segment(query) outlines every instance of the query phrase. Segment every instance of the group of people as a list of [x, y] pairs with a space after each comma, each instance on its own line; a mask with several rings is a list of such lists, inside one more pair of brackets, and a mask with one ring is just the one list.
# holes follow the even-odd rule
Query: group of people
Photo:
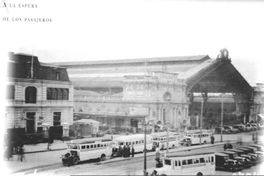
[[112, 152], [114, 156], [121, 157], [130, 157], [130, 156], [134, 157], [135, 151], [134, 146], [133, 148], [133, 144], [131, 147], [128, 145], [126, 145], [122, 146], [120, 144], [118, 148], [113, 148], [113, 151]]

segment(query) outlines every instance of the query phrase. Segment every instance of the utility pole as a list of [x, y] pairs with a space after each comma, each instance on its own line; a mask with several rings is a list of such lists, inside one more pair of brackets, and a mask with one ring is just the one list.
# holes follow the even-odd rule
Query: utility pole
[[146, 164], [147, 166], [146, 159], [146, 127], [147, 123], [146, 125], [146, 120], [144, 120], [144, 168], [143, 173], [144, 171], [144, 176], [147, 176], [146, 166], [147, 168]]

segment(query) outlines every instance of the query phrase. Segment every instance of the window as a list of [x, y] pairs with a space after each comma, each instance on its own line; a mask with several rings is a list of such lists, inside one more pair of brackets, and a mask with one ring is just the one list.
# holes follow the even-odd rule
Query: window
[[6, 91], [6, 98], [9, 99], [15, 99], [15, 86], [13, 85], [8, 85]]
[[53, 115], [53, 126], [60, 126], [61, 124], [61, 112], [54, 112]]
[[98, 144], [97, 146], [99, 149], [100, 145], [100, 144]]
[[188, 165], [193, 164], [193, 163], [192, 159], [188, 159], [190, 160], [187, 160]]
[[35, 117], [36, 113], [34, 112], [27, 112], [26, 115], [26, 132], [29, 133], [34, 133], [35, 131]]
[[195, 164], [199, 163], [199, 160], [198, 159], [194, 159], [193, 162]]
[[85, 149], [85, 148], [84, 144], [82, 147], [81, 145], [81, 149]]
[[183, 160], [182, 163], [182, 165], [186, 165], [187, 164], [186, 160]]
[[214, 157], [212, 155], [211, 160], [211, 162], [214, 162]]
[[165, 161], [165, 165], [171, 165], [171, 160], [167, 159], [163, 160]]
[[25, 91], [25, 103], [36, 103], [37, 93], [37, 89], [34, 87], [30, 86], [26, 88]]
[[178, 161], [178, 165], [181, 166], [181, 161]]
[[176, 159], [175, 164], [176, 167], [178, 162], [178, 161]]
[[87, 149], [89, 149], [89, 145], [87, 145]]
[[66, 88], [47, 88], [47, 100], [68, 100], [69, 98], [69, 90]]
[[91, 145], [91, 148], [93, 148], [93, 145]]
[[200, 163], [205, 163], [205, 159], [204, 158], [200, 158]]

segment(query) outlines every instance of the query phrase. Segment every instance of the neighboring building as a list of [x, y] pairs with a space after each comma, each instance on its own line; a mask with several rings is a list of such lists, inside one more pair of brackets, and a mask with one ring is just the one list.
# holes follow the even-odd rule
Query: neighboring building
[[251, 120], [256, 121], [260, 120], [261, 118], [263, 122], [264, 120], [264, 84], [262, 83], [257, 83], [255, 87], [254, 88], [254, 101], [252, 109], [251, 118]]
[[24, 128], [27, 135], [28, 134], [33, 134], [39, 132], [41, 132], [49, 127], [58, 126], [63, 126], [63, 136], [69, 136], [69, 127], [73, 122], [73, 85], [69, 80], [66, 68], [40, 63], [37, 57], [32, 55], [9, 53], [8, 70], [7, 97], [6, 115], [5, 120], [7, 129], [20, 128]]
[[[215, 59], [205, 56], [172, 57], [140, 59], [102, 61], [74, 62], [55, 63], [68, 69], [69, 76], [74, 85], [74, 115], [85, 118], [92, 118], [100, 122], [105, 126], [120, 128], [141, 128], [143, 120], [151, 121], [157, 124], [165, 125], [166, 124], [179, 130], [188, 127], [197, 126], [197, 123], [191, 123], [197, 119], [203, 119], [202, 123], [203, 127], [210, 127], [214, 121], [209, 122], [207, 119], [214, 119], [217, 123], [215, 126], [219, 125], [221, 113], [221, 101], [218, 97], [212, 99], [207, 95], [216, 93], [220, 94], [225, 93], [233, 96], [230, 98], [224, 98], [224, 106], [223, 111], [225, 121], [228, 123], [231, 114], [237, 117], [231, 117], [238, 122], [242, 120], [249, 121], [250, 100], [252, 95], [252, 88], [231, 63], [227, 50], [221, 50], [219, 57]], [[195, 95], [199, 94], [203, 99], [196, 98]]]

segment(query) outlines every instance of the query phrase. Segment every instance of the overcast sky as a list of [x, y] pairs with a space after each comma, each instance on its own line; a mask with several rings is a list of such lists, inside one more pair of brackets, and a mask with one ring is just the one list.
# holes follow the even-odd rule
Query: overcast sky
[[231, 1], [219, 0], [211, 1], [207, 0], [193, 1], [158, 0], [133, 0], [129, 1], [123, 0], [36, 0], [6, 0], [6, 2], [23, 2], [37, 4], [38, 9], [1, 9], [1, 15], [12, 17], [20, 16], [25, 17], [31, 16], [52, 18], [52, 23], [46, 23], [6, 22], [1, 21], [4, 25], [2, 42], [4, 41], [3, 51], [9, 51], [31, 53], [38, 56], [41, 62], [71, 61], [80, 61], [100, 59], [120, 59], [171, 56], [208, 55], [212, 58], [216, 57], [220, 49], [227, 48], [234, 65], [252, 86], [257, 82], [264, 82], [262, 77], [263, 73], [264, 45], [264, 27], [263, 23], [264, 11], [263, 9], [264, 3], [257, 1], [252, 2], [235, 0]]

